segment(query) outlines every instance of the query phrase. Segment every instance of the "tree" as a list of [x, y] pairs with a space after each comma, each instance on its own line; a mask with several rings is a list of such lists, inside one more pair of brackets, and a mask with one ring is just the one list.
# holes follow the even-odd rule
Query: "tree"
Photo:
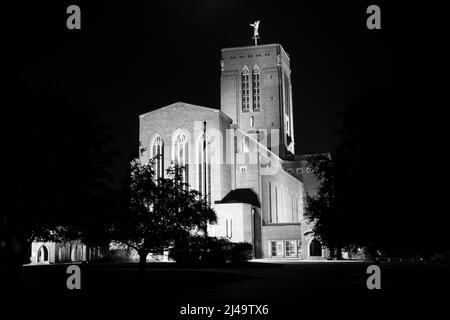
[[[314, 233], [330, 248], [351, 246], [364, 248], [371, 254], [385, 253], [397, 256], [414, 256], [429, 257], [440, 252], [448, 252], [450, 245], [445, 231], [447, 219], [437, 204], [444, 198], [439, 187], [433, 188], [437, 195], [427, 196], [426, 190], [439, 184], [432, 179], [442, 179], [440, 173], [446, 171], [441, 162], [442, 157], [431, 155], [421, 157], [411, 152], [420, 146], [423, 136], [423, 130], [416, 123], [410, 122], [414, 115], [412, 106], [418, 105], [415, 96], [406, 95], [391, 87], [371, 88], [357, 100], [342, 117], [343, 123], [340, 132], [341, 142], [330, 158], [319, 157], [311, 161], [314, 173], [319, 177], [320, 183], [317, 195], [307, 197], [307, 212], [315, 222]], [[437, 174], [423, 174], [420, 169], [431, 163]], [[433, 140], [428, 138], [426, 145], [430, 144]], [[425, 229], [426, 235], [420, 233]]]
[[[345, 113], [340, 115], [343, 121], [342, 128], [338, 131], [341, 141], [336, 150], [325, 156], [316, 156], [311, 159], [311, 166], [319, 181], [319, 186], [315, 196], [307, 195], [307, 212], [314, 223], [313, 231], [330, 250], [331, 255], [336, 255], [339, 259], [341, 249], [352, 247], [365, 247], [375, 251], [379, 250], [388, 242], [392, 240], [390, 236], [395, 229], [390, 227], [389, 223], [394, 221], [394, 216], [383, 216], [383, 212], [387, 209], [384, 202], [386, 195], [384, 181], [377, 171], [377, 167], [380, 155], [382, 136], [376, 128], [382, 121], [383, 112], [389, 104], [389, 92], [374, 90], [364, 95]], [[389, 146], [385, 142], [383, 147]], [[388, 223], [383, 224], [383, 219]]]
[[307, 195], [306, 200], [307, 205], [306, 212], [309, 220], [314, 222], [313, 232], [321, 241], [325, 245], [329, 248], [332, 258], [336, 255], [339, 259], [341, 250], [347, 244], [344, 237], [346, 227], [344, 221], [342, 200], [339, 188], [337, 188], [339, 176], [337, 168], [337, 161], [329, 156], [319, 155], [310, 159], [310, 165], [319, 181], [319, 186], [316, 195]]
[[2, 126], [6, 140], [4, 147], [6, 173], [3, 182], [8, 194], [4, 206], [8, 210], [2, 210], [0, 225], [1, 261], [18, 266], [26, 262], [29, 255], [30, 242], [36, 239], [61, 241], [74, 239], [93, 240], [106, 228], [103, 224], [107, 215], [109, 188], [112, 179], [109, 173], [115, 153], [109, 146], [111, 138], [107, 128], [100, 123], [96, 115], [89, 106], [71, 99], [66, 91], [55, 92], [48, 87], [44, 87], [37, 91], [30, 90], [23, 83], [11, 81], [7, 96], [9, 106], [5, 111], [5, 118], [9, 119], [11, 126]]
[[210, 208], [205, 200], [201, 198], [199, 192], [189, 189], [188, 184], [183, 181], [183, 168], [176, 165], [171, 166], [167, 171], [168, 178], [162, 178], [156, 179], [153, 168], [153, 160], [148, 164], [142, 164], [138, 161], [133, 161], [129, 178], [125, 183], [121, 200], [117, 209], [112, 230], [112, 239], [136, 250], [139, 256], [139, 269], [144, 270], [147, 255], [152, 252], [158, 252], [167, 250], [172, 247], [177, 240], [188, 238], [192, 234], [199, 231], [204, 231], [207, 225], [215, 223], [217, 219], [214, 211]]

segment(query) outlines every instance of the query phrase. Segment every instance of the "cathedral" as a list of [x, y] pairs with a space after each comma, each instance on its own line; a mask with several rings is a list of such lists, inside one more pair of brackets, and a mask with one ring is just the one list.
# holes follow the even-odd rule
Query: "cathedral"
[[[143, 164], [155, 158], [155, 175], [162, 178], [171, 164], [176, 163], [183, 168], [183, 177], [190, 187], [199, 191], [218, 215], [218, 223], [210, 226], [208, 232], [211, 236], [228, 238], [231, 242], [247, 242], [252, 244], [255, 258], [289, 259], [324, 259], [329, 253], [313, 235], [311, 222], [304, 215], [306, 194], [314, 194], [318, 182], [308, 166], [308, 155], [295, 155], [295, 147], [290, 60], [288, 55], [280, 44], [257, 45], [256, 40], [254, 46], [221, 49], [221, 92], [220, 109], [178, 102], [157, 109], [139, 116], [140, 143], [143, 148], [140, 157]], [[50, 242], [33, 242], [30, 259], [32, 263], [54, 263], [95, 260], [102, 257], [101, 249], [88, 247], [80, 242], [61, 244]], [[160, 260], [167, 261], [168, 254], [164, 252]], [[155, 261], [150, 253], [149, 259]]]
[[298, 259], [321, 259], [327, 255], [327, 251], [313, 235], [312, 226], [304, 215], [306, 194], [314, 194], [317, 181], [308, 166], [308, 155], [295, 155], [295, 145], [290, 60], [289, 56], [280, 44], [257, 45], [255, 40], [255, 45], [221, 49], [220, 109], [179, 102], [139, 115], [141, 152], [141, 162], [146, 163], [155, 158], [155, 174], [159, 177], [163, 176], [170, 165], [175, 162], [183, 168], [185, 181], [194, 189], [198, 190], [214, 209], [218, 218], [217, 224], [211, 225], [208, 231], [211, 236], [224, 237], [234, 242], [247, 242], [253, 245], [255, 258]]

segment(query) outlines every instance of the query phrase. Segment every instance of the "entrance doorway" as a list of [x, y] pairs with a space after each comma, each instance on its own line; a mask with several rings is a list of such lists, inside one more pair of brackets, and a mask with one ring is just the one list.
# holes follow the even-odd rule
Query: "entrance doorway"
[[298, 249], [298, 241], [296, 240], [277, 240], [275, 241], [270, 241], [269, 243], [269, 247], [270, 257], [275, 258], [297, 258], [299, 250]]
[[321, 257], [322, 255], [322, 246], [320, 241], [314, 238], [314, 239], [311, 240], [309, 248], [310, 257]]
[[49, 262], [49, 253], [47, 248], [45, 245], [41, 245], [41, 246], [38, 251], [37, 256], [37, 262], [40, 263]]

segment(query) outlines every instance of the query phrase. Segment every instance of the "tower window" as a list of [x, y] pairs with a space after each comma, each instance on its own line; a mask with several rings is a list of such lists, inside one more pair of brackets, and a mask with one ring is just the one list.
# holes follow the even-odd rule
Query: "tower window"
[[260, 110], [261, 102], [260, 79], [260, 72], [259, 68], [256, 64], [255, 66], [252, 73], [252, 84], [253, 92], [252, 90], [253, 96], [253, 111], [258, 111]]
[[243, 68], [241, 80], [242, 82], [242, 111], [247, 112], [249, 111], [250, 107], [250, 85], [249, 74], [249, 70], [246, 66]]

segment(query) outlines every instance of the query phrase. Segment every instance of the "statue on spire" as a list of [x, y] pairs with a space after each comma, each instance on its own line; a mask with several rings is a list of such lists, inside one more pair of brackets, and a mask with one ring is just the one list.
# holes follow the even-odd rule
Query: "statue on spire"
[[254, 28], [254, 34], [253, 38], [255, 42], [255, 45], [257, 45], [257, 39], [259, 38], [259, 34], [258, 30], [259, 28], [260, 20], [255, 21], [253, 24], [249, 24]]

